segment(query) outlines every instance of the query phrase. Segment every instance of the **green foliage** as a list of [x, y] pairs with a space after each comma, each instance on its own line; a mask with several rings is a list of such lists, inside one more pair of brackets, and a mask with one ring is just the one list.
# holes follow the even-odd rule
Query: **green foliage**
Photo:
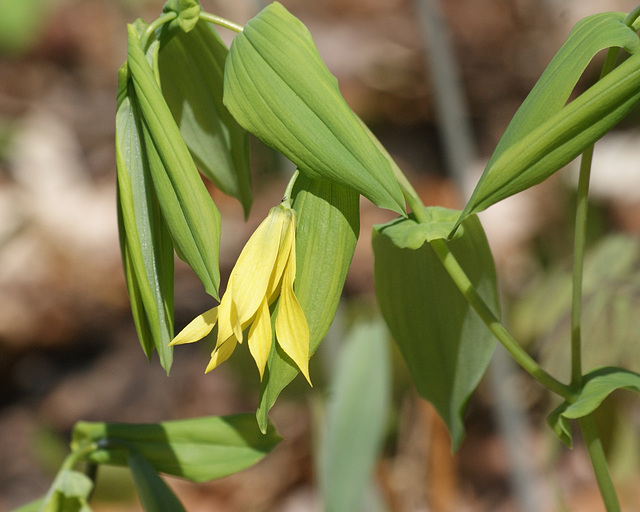
[[160, 30], [160, 43], [158, 59], [158, 68], [162, 93], [199, 170], [222, 191], [240, 201], [247, 217], [251, 206], [252, 198], [247, 134], [237, 123], [222, 102], [224, 64], [229, 51], [216, 32], [205, 21], [200, 21], [188, 34], [179, 29], [171, 30], [163, 26]]
[[576, 399], [572, 403], [564, 402], [553, 411], [548, 419], [550, 426], [568, 448], [572, 446], [572, 437], [568, 420], [582, 418], [592, 413], [597, 409], [607, 396], [617, 389], [625, 389], [640, 392], [640, 374], [614, 367], [605, 367], [594, 370], [583, 376], [583, 385]]
[[264, 434], [260, 433], [252, 414], [222, 417], [215, 416], [148, 424], [99, 423], [77, 422], [73, 432], [72, 447], [75, 451], [96, 443], [97, 448], [88, 455], [88, 460], [96, 464], [129, 465], [129, 455], [135, 452], [144, 457], [155, 471], [200, 482], [223, 477], [249, 467], [261, 459], [279, 443], [280, 438], [270, 424]]
[[120, 242], [124, 271], [134, 320], [141, 345], [146, 356], [150, 359], [155, 348], [158, 353], [161, 365], [168, 373], [172, 362], [172, 348], [167, 345], [173, 336], [173, 278], [174, 268], [173, 244], [160, 210], [159, 202], [152, 183], [150, 165], [145, 152], [139, 109], [128, 73], [126, 63], [119, 72], [118, 105], [116, 115], [116, 153], [118, 188], [118, 217]]
[[[603, 13], [586, 18], [578, 23], [514, 116], [492, 156], [461, 217], [480, 211], [505, 198], [541, 182], [572, 160], [619, 122], [636, 104], [640, 98], [640, 41], [634, 30], [622, 23], [623, 13]], [[583, 71], [596, 53], [610, 46], [620, 46], [634, 55], [569, 104], [565, 104]]]
[[[116, 154], [118, 166], [118, 208], [123, 264], [138, 332], [147, 357], [155, 348], [168, 372], [172, 353], [166, 346], [173, 329], [173, 250], [194, 269], [208, 293], [217, 298], [219, 279], [218, 261], [220, 217], [195, 165], [224, 192], [240, 200], [246, 216], [252, 203], [246, 133], [252, 133], [295, 163], [302, 174], [285, 191], [297, 215], [295, 294], [310, 330], [310, 355], [326, 335], [336, 311], [359, 232], [358, 196], [363, 195], [376, 205], [405, 215], [405, 198], [414, 214], [373, 228], [377, 301], [421, 396], [433, 403], [450, 430], [454, 450], [463, 442], [465, 405], [487, 369], [497, 337], [526, 371], [565, 400], [550, 417], [550, 424], [565, 443], [571, 444], [570, 419], [579, 419], [607, 510], [619, 510], [592, 414], [615, 389], [640, 390], [640, 374], [609, 367], [582, 374], [580, 314], [571, 314], [570, 330], [562, 335], [571, 345], [571, 384], [562, 384], [523, 350], [500, 321], [495, 269], [487, 240], [475, 213], [552, 175], [619, 122], [640, 101], [640, 40], [634, 29], [640, 9], [629, 16], [611, 12], [584, 19], [574, 29], [510, 123], [464, 211], [425, 208], [399, 167], [343, 100], [336, 80], [324, 65], [307, 28], [276, 1], [265, 8], [243, 28], [201, 11], [197, 0], [170, 0], [155, 23], [130, 26], [128, 60], [120, 72], [116, 124]], [[73, 451], [92, 463], [130, 466], [146, 510], [183, 510], [160, 476], [160, 472], [200, 482], [238, 471], [262, 458], [279, 441], [267, 417], [281, 391], [298, 375], [298, 366], [273, 342], [260, 389], [257, 424], [250, 415], [139, 425], [79, 423], [74, 430]], [[388, 355], [379, 324], [357, 329], [337, 365], [320, 472], [327, 510], [357, 510], [383, 435], [388, 401]], [[552, 329], [553, 306], [577, 313], [585, 291], [585, 332], [595, 333], [597, 317], [613, 317], [616, 326], [605, 331], [614, 344], [635, 345], [636, 321], [629, 321], [631, 306], [605, 293], [602, 282], [620, 280], [626, 271], [635, 279], [638, 250], [618, 241], [589, 262], [583, 289], [580, 270], [574, 273], [575, 297], [544, 289], [529, 311], [531, 324]], [[567, 104], [580, 75], [597, 53], [608, 47], [623, 47], [631, 56], [609, 73], [609, 56], [606, 76]], [[45, 507], [69, 499], [79, 511], [86, 505], [80, 478], [71, 473], [53, 486]], [[256, 318], [238, 319], [232, 300], [225, 317], [236, 337]], [[229, 51], [205, 20], [238, 31]], [[583, 248], [576, 242], [575, 268], [582, 269]], [[578, 214], [576, 239], [581, 241], [585, 223]], [[580, 186], [578, 204], [586, 205], [587, 189]], [[276, 292], [267, 299], [274, 311]]]
[[327, 410], [326, 430], [322, 430], [319, 449], [319, 476], [325, 511], [330, 512], [362, 510], [363, 495], [370, 481], [387, 427], [391, 387], [390, 360], [385, 326], [380, 322], [358, 323], [345, 339], [332, 373]]
[[[469, 397], [478, 384], [488, 365], [495, 345], [495, 339], [455, 285], [428, 242], [446, 237], [457, 219], [459, 212], [440, 208], [428, 208], [430, 223], [419, 223], [412, 219], [398, 219], [384, 225], [375, 225], [373, 233], [376, 293], [380, 309], [391, 332], [402, 353], [420, 395], [432, 403], [449, 428], [452, 437], [454, 450], [458, 448], [464, 436], [463, 414]], [[495, 271], [492, 256], [483, 230], [476, 216], [471, 216], [464, 221], [456, 239], [446, 242], [450, 250], [460, 263], [478, 292], [496, 313], [499, 309]]]
[[224, 103], [242, 126], [294, 162], [300, 171], [315, 179], [327, 180], [354, 189], [378, 206], [404, 214], [405, 208], [401, 190], [387, 161], [360, 125], [358, 119], [348, 106], [340, 93], [336, 79], [326, 68], [306, 27], [280, 4], [274, 1], [246, 24], [242, 32], [234, 38], [226, 64], [224, 88]]
[[139, 498], [146, 512], [184, 512], [185, 509], [172, 491], [145, 458], [135, 451], [131, 451], [128, 456], [128, 464], [134, 479]]
[[[358, 194], [347, 188], [324, 181], [318, 181], [301, 175], [297, 178], [292, 194], [292, 205], [297, 214], [296, 253], [297, 259], [297, 271], [294, 289], [307, 321], [310, 333], [310, 354], [313, 354], [328, 331], [336, 312], [359, 233]], [[257, 418], [263, 432], [268, 423], [268, 413], [282, 390], [298, 373], [297, 367], [274, 342], [261, 385]]]
[[203, 183], [166, 103], [142, 48], [138, 34], [133, 26], [129, 26], [128, 67], [130, 77], [142, 118], [145, 149], [149, 162], [154, 188], [159, 199], [160, 207], [173, 241], [178, 256], [191, 266], [202, 282], [208, 294], [218, 298], [219, 268], [220, 215]]

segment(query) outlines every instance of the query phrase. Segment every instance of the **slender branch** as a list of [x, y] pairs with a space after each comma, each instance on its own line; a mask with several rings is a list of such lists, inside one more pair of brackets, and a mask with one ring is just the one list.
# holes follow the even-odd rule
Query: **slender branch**
[[[574, 239], [574, 258], [572, 284], [571, 335], [571, 386], [575, 389], [580, 389], [582, 382], [582, 366], [581, 362], [582, 344], [581, 322], [582, 308], [582, 287], [588, 213], [588, 201], [589, 185], [594, 147], [592, 143], [582, 154], [577, 192], [577, 200]], [[617, 47], [613, 47], [608, 50], [601, 73], [600, 80], [614, 68], [620, 49]], [[640, 14], [640, 6], [626, 17], [623, 22], [630, 26]]]
[[163, 14], [154, 20], [153, 22], [149, 24], [140, 38], [140, 43], [142, 48], [146, 53], [149, 39], [154, 32], [158, 28], [164, 24], [171, 21], [177, 17], [177, 13], [172, 11]]
[[560, 382], [544, 370], [515, 340], [495, 315], [477, 291], [444, 240], [440, 239], [429, 242], [456, 285], [469, 303], [479, 315], [486, 325], [522, 368], [547, 388], [570, 402], [575, 399], [575, 393], [570, 387]]
[[571, 386], [575, 389], [580, 389], [582, 382], [581, 347], [581, 322], [582, 300], [582, 286], [587, 224], [589, 183], [593, 149], [593, 144], [582, 155], [577, 193], [577, 201], [574, 240], [574, 257], [572, 293], [571, 328]]
[[300, 173], [298, 169], [296, 169], [289, 181], [287, 185], [281, 202], [288, 208], [290, 207], [293, 188], [298, 177]]
[[590, 458], [599, 489], [606, 508], [607, 512], [620, 512], [620, 505], [608, 469], [603, 447], [597, 429], [593, 415], [591, 414], [579, 419], [579, 422]]
[[242, 32], [243, 26], [230, 21], [213, 14], [206, 12], [201, 11], [199, 15], [200, 19], [211, 23], [228, 29], [238, 33]]

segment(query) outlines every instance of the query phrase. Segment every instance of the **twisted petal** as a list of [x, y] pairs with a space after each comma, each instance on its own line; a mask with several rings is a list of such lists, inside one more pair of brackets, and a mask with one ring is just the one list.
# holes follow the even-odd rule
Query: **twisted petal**
[[210, 333], [217, 321], [218, 317], [218, 307], [215, 307], [198, 316], [187, 325], [169, 344], [171, 346], [195, 342], [200, 340]]
[[291, 249], [295, 242], [295, 211], [291, 209], [284, 209], [284, 219], [279, 248], [267, 289], [266, 294], [269, 305], [273, 302], [280, 292], [280, 287], [284, 271], [289, 262]]
[[268, 215], [252, 235], [242, 251], [231, 273], [229, 284], [231, 288], [231, 298], [236, 307], [239, 323], [244, 324], [253, 318], [266, 293], [279, 251], [283, 227], [286, 217], [284, 207], [278, 206], [271, 209]]
[[230, 357], [236, 347], [237, 343], [235, 336], [231, 336], [228, 340], [224, 341], [221, 345], [216, 347], [212, 352], [210, 361], [206, 369], [205, 368], [205, 373], [208, 373]]
[[286, 353], [295, 363], [311, 385], [308, 367], [310, 338], [308, 325], [302, 309], [293, 291], [293, 284], [296, 272], [296, 265], [295, 242], [291, 248], [289, 260], [283, 275], [277, 316], [275, 323], [276, 336], [279, 344]]
[[248, 344], [250, 352], [256, 362], [260, 375], [260, 379], [262, 380], [267, 360], [271, 349], [272, 341], [272, 333], [270, 313], [266, 296], [261, 303], [248, 335]]
[[231, 336], [235, 336], [237, 341], [241, 343], [243, 340], [243, 331], [246, 326], [241, 325], [238, 317], [236, 305], [233, 301], [232, 287], [232, 283], [228, 282], [227, 288], [219, 306], [218, 321], [218, 327], [217, 346], [219, 346]]

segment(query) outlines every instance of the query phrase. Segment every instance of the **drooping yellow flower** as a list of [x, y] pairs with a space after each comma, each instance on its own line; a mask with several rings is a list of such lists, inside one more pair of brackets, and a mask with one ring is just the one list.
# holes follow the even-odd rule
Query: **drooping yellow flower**
[[286, 354], [291, 358], [310, 383], [308, 368], [309, 352], [309, 331], [306, 319], [293, 290], [296, 271], [295, 232], [295, 210], [282, 204], [271, 209], [268, 215], [253, 234], [243, 249], [231, 273], [226, 290], [218, 306], [198, 316], [173, 339], [171, 346], [198, 341], [211, 332], [214, 326], [218, 325], [217, 342], [206, 370], [210, 371], [229, 358], [238, 343], [242, 343], [244, 330], [249, 326], [248, 343], [250, 352], [256, 363], [262, 379], [272, 343], [271, 315], [269, 307], [279, 296], [279, 302], [275, 320], [275, 332], [277, 341]]

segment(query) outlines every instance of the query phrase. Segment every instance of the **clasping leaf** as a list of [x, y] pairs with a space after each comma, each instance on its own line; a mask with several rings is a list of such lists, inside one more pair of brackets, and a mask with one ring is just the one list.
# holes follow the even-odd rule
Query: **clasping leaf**
[[224, 193], [238, 199], [244, 207], [245, 216], [248, 215], [252, 200], [249, 160], [248, 134], [241, 128], [222, 102], [224, 66], [228, 50], [216, 31], [206, 22], [200, 20], [189, 33], [163, 26], [161, 30], [158, 64], [162, 93], [199, 170]]
[[618, 389], [623, 389], [640, 392], [640, 374], [616, 367], [603, 367], [590, 372], [583, 377], [583, 386], [578, 396], [572, 403], [564, 402], [551, 413], [548, 418], [548, 423], [565, 445], [572, 447], [572, 437], [568, 420], [581, 418], [590, 414], [614, 391]]
[[[460, 219], [472, 213], [480, 211], [503, 199], [541, 182], [571, 161], [619, 122], [636, 104], [640, 97], [640, 40], [634, 30], [622, 23], [624, 13], [604, 13], [588, 17], [577, 24], [517, 112], [502, 137]], [[581, 74], [596, 53], [608, 47], [621, 47], [632, 54], [630, 58], [570, 103], [565, 105]]]
[[249, 467], [261, 459], [279, 443], [280, 438], [270, 423], [264, 435], [258, 430], [253, 414], [244, 414], [219, 418], [215, 416], [148, 424], [100, 423], [78, 422], [74, 428], [71, 447], [76, 450], [94, 442], [100, 447], [89, 455], [88, 459], [95, 464], [129, 465], [129, 455], [134, 451], [138, 453], [158, 472], [180, 477], [196, 482], [200, 482], [223, 477]]
[[[395, 220], [383, 225], [374, 226], [372, 240], [375, 258], [375, 282], [377, 299], [383, 316], [405, 360], [420, 396], [431, 402], [447, 425], [451, 434], [454, 449], [458, 448], [464, 436], [463, 416], [467, 401], [486, 370], [495, 346], [496, 340], [453, 282], [429, 242], [447, 238], [460, 212], [437, 207], [425, 209], [431, 220], [426, 223], [418, 223], [412, 218]], [[485, 302], [497, 313], [499, 308], [495, 270], [491, 253], [481, 225], [476, 215], [465, 219], [453, 240], [445, 242]]]
[[267, 144], [275, 148], [296, 164], [300, 171], [315, 179], [324, 180], [354, 189], [378, 206], [404, 214], [405, 208], [401, 190], [394, 177], [389, 163], [366, 133], [340, 93], [337, 81], [324, 65], [308, 29], [280, 4], [275, 1], [249, 21], [233, 41], [225, 67], [224, 103], [240, 124]]
[[142, 125], [144, 136], [144, 150], [148, 159], [155, 191], [178, 256], [191, 266], [202, 282], [207, 293], [218, 298], [219, 272], [218, 265], [220, 233], [220, 215], [205, 187], [166, 103], [142, 48], [137, 32], [133, 26], [128, 26], [129, 44], [128, 68], [142, 118]]

